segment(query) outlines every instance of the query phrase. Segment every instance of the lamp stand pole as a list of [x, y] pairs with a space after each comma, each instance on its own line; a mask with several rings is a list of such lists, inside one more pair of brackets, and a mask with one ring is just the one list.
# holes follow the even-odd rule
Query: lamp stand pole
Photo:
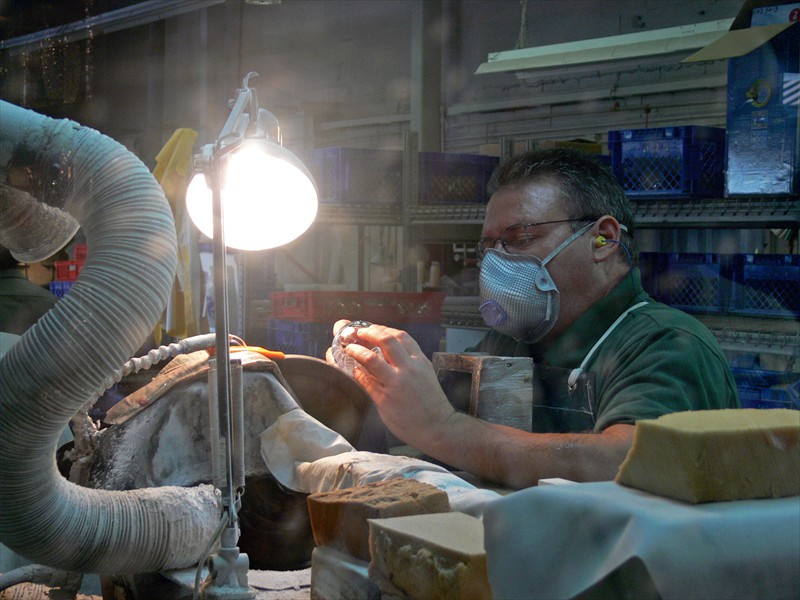
[[[238, 420], [232, 418], [231, 369], [229, 342], [229, 321], [226, 247], [224, 237], [224, 217], [222, 208], [220, 157], [216, 146], [209, 161], [207, 172], [211, 182], [212, 198], [213, 233], [212, 248], [213, 252], [216, 352], [217, 390], [219, 434], [224, 438], [224, 458], [225, 482], [221, 488], [223, 504], [223, 518], [227, 521], [221, 534], [219, 551], [210, 557], [208, 564], [209, 575], [203, 586], [203, 598], [211, 600], [223, 599], [227, 600], [250, 599], [255, 598], [255, 593], [248, 585], [249, 560], [246, 554], [240, 553], [238, 546], [240, 531], [238, 525], [237, 502], [237, 492], [233, 466], [233, 445], [235, 440], [242, 440], [242, 432], [234, 433], [233, 429]], [[241, 386], [237, 386], [237, 393], [241, 395]]]

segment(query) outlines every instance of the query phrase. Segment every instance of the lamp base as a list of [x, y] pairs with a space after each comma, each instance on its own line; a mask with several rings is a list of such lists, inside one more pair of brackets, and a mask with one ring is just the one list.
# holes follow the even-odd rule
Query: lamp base
[[209, 576], [203, 584], [201, 597], [206, 600], [247, 600], [255, 598], [255, 591], [250, 588], [247, 581], [249, 568], [249, 560], [247, 554], [240, 553], [237, 543], [240, 531], [235, 527], [227, 527], [223, 532], [221, 538], [221, 547], [218, 552], [209, 559]]

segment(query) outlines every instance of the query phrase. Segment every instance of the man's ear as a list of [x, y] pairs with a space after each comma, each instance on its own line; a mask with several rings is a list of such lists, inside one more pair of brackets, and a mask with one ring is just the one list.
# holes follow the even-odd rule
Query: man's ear
[[619, 245], [622, 230], [618, 221], [613, 216], [605, 215], [597, 220], [592, 229], [592, 244], [596, 263], [607, 260], [618, 252], [617, 246]]

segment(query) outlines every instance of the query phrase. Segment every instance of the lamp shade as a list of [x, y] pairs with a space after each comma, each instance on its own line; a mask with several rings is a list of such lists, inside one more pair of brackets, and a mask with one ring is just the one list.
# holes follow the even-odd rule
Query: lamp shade
[[[312, 177], [301, 161], [293, 154], [278, 144], [262, 139], [248, 139], [221, 159], [220, 170], [221, 199], [225, 246], [243, 250], [262, 250], [281, 246], [295, 239], [308, 229], [315, 218], [318, 206], [317, 190]], [[208, 237], [213, 239], [212, 191], [203, 173], [194, 176], [187, 189], [186, 198], [188, 213], [198, 229]]]

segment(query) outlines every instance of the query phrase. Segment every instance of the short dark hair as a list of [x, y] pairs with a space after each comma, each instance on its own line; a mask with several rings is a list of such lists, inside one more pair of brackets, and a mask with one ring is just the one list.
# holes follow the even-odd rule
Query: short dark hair
[[[632, 267], [638, 263], [638, 253], [633, 237], [635, 224], [633, 207], [610, 168], [593, 155], [583, 151], [569, 148], [552, 149], [527, 151], [513, 156], [501, 163], [494, 172], [488, 184], [488, 190], [491, 195], [501, 188], [511, 186], [524, 186], [550, 177], [559, 183], [560, 197], [568, 217], [593, 219], [610, 214], [629, 229], [621, 233], [621, 241], [629, 251]], [[576, 231], [583, 225], [577, 222], [572, 225]]]

